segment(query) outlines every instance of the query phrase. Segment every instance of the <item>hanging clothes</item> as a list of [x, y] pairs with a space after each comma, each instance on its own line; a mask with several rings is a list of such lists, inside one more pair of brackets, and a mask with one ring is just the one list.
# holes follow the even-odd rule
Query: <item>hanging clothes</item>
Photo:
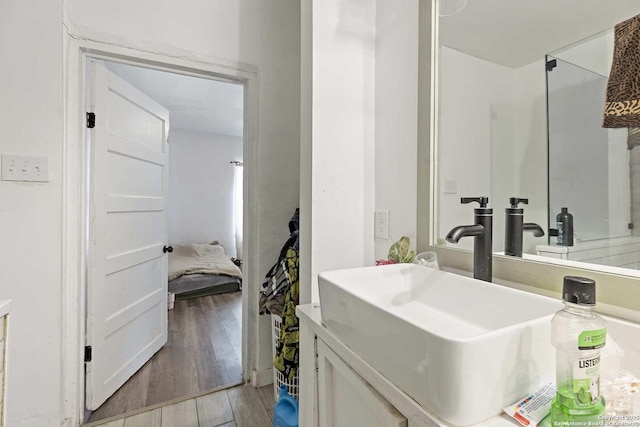
[[[289, 223], [290, 237], [282, 248], [278, 260], [267, 273], [260, 289], [259, 310], [259, 314], [275, 314], [281, 317], [285, 299], [285, 295], [291, 284], [289, 269], [289, 264], [287, 260], [287, 256], [289, 249], [294, 249], [297, 258], [299, 229], [299, 209], [296, 209]], [[295, 274], [297, 278], [297, 270]]]
[[287, 378], [292, 381], [296, 376], [299, 360], [299, 322], [295, 312], [296, 307], [299, 303], [299, 244], [298, 240], [299, 232], [299, 209], [296, 209], [289, 223], [290, 236], [281, 250], [278, 260], [271, 268], [266, 275], [260, 290], [259, 310], [260, 314], [274, 314], [281, 317], [280, 333], [277, 347], [275, 351], [273, 366]]
[[285, 294], [284, 304], [279, 338], [273, 365], [277, 369], [289, 380], [294, 380], [298, 368], [299, 360], [299, 320], [295, 312], [296, 307], [299, 303], [299, 279], [298, 275], [299, 263], [298, 250], [291, 248], [287, 250], [286, 259], [290, 285]]

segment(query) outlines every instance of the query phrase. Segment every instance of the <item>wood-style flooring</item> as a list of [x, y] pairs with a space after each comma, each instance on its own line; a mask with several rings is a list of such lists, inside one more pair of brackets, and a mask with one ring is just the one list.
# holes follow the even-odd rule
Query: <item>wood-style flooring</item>
[[174, 308], [168, 312], [168, 343], [157, 353], [112, 396], [99, 408], [91, 414], [89, 421], [93, 422], [170, 401], [196, 395], [225, 386], [242, 383], [242, 356], [241, 352], [242, 326], [241, 291], [184, 300], [176, 300]]
[[124, 418], [105, 420], [105, 423], [92, 423], [90, 427], [235, 427], [271, 427], [273, 422], [273, 410], [275, 403], [273, 389], [273, 385], [268, 385], [258, 389], [245, 385], [219, 391], [146, 411]]

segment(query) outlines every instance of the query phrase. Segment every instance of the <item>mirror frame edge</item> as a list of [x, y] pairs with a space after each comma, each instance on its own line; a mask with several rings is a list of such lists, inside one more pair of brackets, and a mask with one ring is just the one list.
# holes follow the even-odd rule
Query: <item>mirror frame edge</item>
[[[438, 0], [419, 0], [419, 41], [418, 58], [419, 70], [429, 70], [418, 74], [418, 117], [429, 120], [418, 120], [417, 227], [416, 226], [418, 252], [430, 250], [438, 254], [440, 264], [448, 268], [469, 272], [473, 270], [473, 252], [436, 245], [437, 235], [436, 211], [438, 207], [437, 194], [438, 182], [435, 161], [437, 157], [437, 107], [438, 103], [437, 84], [438, 20]], [[563, 277], [569, 275], [590, 277], [598, 283], [597, 310], [601, 313], [640, 323], [640, 278], [627, 275], [599, 271], [594, 268], [583, 268], [505, 256], [493, 256], [493, 272], [494, 282], [507, 286], [560, 299]]]

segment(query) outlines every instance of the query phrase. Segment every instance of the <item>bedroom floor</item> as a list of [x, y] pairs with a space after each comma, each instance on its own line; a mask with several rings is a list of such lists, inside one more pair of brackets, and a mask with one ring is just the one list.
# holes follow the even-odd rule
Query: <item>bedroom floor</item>
[[93, 422], [170, 401], [195, 395], [224, 386], [241, 383], [242, 379], [241, 352], [242, 326], [241, 291], [183, 300], [176, 300], [174, 308], [168, 312], [169, 331], [167, 344], [146, 363], [139, 371], [99, 408], [93, 412], [88, 422]]

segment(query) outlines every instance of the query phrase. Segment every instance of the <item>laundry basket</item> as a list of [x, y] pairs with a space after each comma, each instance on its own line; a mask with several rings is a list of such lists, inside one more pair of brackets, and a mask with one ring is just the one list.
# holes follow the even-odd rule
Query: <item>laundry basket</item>
[[[274, 377], [274, 392], [275, 400], [278, 401], [280, 386], [285, 385], [289, 394], [297, 400], [299, 396], [299, 377], [297, 369], [293, 379], [288, 379], [277, 369], [273, 367]], [[280, 332], [282, 324], [282, 317], [271, 313], [272, 329], [272, 353], [275, 358], [276, 351], [279, 341]]]

